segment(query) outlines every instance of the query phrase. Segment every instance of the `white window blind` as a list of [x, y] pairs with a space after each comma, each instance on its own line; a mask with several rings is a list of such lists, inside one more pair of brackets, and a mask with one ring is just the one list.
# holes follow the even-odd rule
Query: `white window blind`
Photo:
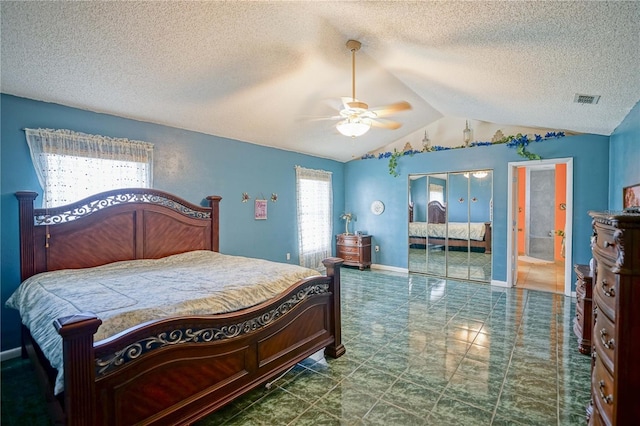
[[333, 209], [332, 202], [332, 173], [327, 171], [308, 169], [296, 166], [297, 213], [300, 265], [311, 268], [320, 270], [324, 268], [322, 260], [332, 255], [332, 233], [333, 228], [332, 213]]

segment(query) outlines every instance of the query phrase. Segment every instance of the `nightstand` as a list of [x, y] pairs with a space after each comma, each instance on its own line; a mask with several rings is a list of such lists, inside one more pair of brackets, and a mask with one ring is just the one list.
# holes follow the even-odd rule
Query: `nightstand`
[[594, 323], [592, 313], [593, 309], [592, 304], [592, 279], [589, 266], [585, 265], [574, 265], [574, 270], [577, 276], [576, 289], [576, 311], [573, 329], [575, 334], [578, 339], [578, 349], [580, 353], [587, 354], [591, 354], [592, 334]]
[[344, 265], [353, 266], [357, 266], [361, 270], [363, 270], [371, 265], [371, 235], [341, 234], [336, 235], [336, 256], [340, 258], [344, 259]]

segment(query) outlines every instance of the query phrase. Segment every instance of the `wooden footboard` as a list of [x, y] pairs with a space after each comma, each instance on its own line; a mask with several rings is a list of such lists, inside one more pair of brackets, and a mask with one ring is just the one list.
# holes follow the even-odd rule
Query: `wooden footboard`
[[74, 425], [188, 424], [212, 412], [250, 390], [272, 379], [324, 347], [327, 356], [340, 357], [345, 351], [340, 334], [340, 258], [331, 258], [324, 261], [328, 276], [306, 279], [275, 299], [247, 310], [221, 315], [175, 318], [145, 324], [93, 345], [93, 335], [102, 321], [94, 316], [59, 319], [55, 325], [63, 338], [65, 370], [65, 404], [66, 424]]

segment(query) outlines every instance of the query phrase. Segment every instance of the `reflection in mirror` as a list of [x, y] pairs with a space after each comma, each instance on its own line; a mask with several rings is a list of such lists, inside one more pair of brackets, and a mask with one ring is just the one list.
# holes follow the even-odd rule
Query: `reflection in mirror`
[[409, 176], [409, 271], [451, 278], [481, 281], [491, 281], [491, 245], [492, 171], [469, 171], [434, 174], [418, 174]]

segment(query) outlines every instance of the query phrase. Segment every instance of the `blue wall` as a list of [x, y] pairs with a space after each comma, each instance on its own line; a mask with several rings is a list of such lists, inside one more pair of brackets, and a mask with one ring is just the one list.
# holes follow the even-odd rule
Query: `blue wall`
[[413, 203], [413, 222], [427, 222], [427, 177], [425, 176], [409, 181], [411, 196], [411, 200]]
[[[447, 204], [447, 213], [449, 222], [486, 222], [490, 221], [490, 206], [492, 195], [492, 180], [490, 176], [480, 179], [475, 177], [470, 173], [467, 178], [462, 173], [449, 174], [448, 196], [450, 201]], [[472, 201], [475, 197], [476, 201]]]
[[640, 184], [640, 103], [639, 101], [610, 137], [609, 209], [614, 210], [618, 210], [622, 209], [622, 187]]
[[[367, 230], [372, 236], [374, 245], [380, 245], [380, 251], [372, 254], [374, 263], [407, 269], [408, 257], [407, 230], [408, 226], [407, 206], [408, 202], [408, 174], [429, 173], [469, 170], [493, 170], [493, 280], [506, 281], [507, 203], [507, 192], [508, 162], [524, 161], [515, 151], [505, 145], [488, 146], [423, 153], [399, 158], [398, 171], [401, 175], [393, 178], [388, 171], [388, 160], [369, 159], [347, 162], [345, 173], [345, 191], [346, 209], [358, 214], [358, 228]], [[574, 157], [574, 176], [573, 263], [588, 263], [590, 256], [589, 240], [591, 233], [591, 221], [586, 211], [608, 208], [608, 192], [609, 138], [605, 136], [589, 135], [579, 135], [533, 143], [527, 148], [546, 159]], [[376, 216], [370, 213], [369, 206], [376, 199], [383, 201], [387, 207], [382, 215]]]
[[[31, 162], [23, 128], [59, 128], [114, 137], [121, 137], [154, 143], [154, 187], [176, 194], [193, 203], [202, 204], [206, 196], [215, 194], [223, 197], [221, 204], [220, 242], [221, 252], [286, 262], [286, 253], [291, 253], [290, 263], [298, 263], [294, 165], [333, 172], [334, 233], [343, 232], [343, 223], [338, 216], [344, 209], [344, 167], [343, 163], [184, 130], [15, 97], [2, 94], [0, 98], [1, 116], [1, 252], [2, 351], [19, 346], [19, 317], [16, 311], [4, 308], [4, 303], [20, 282], [17, 202], [13, 194], [19, 190], [41, 191]], [[253, 200], [262, 194], [268, 199], [272, 193], [278, 193], [278, 202], [268, 202], [268, 220], [254, 221]], [[242, 204], [240, 195], [245, 191], [252, 197], [250, 202]]]

